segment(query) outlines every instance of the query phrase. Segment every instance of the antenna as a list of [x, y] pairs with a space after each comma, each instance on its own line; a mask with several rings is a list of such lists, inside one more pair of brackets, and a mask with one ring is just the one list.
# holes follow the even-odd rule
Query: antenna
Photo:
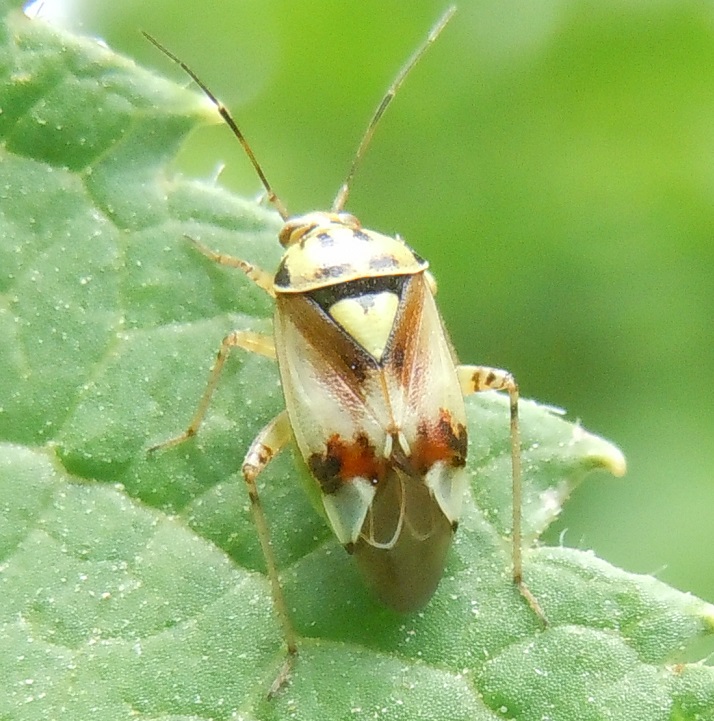
[[361, 160], [372, 139], [377, 125], [408, 74], [414, 67], [443, 30], [456, 11], [456, 6], [450, 6], [430, 31], [426, 39], [417, 49], [400, 71], [390, 86], [377, 107], [362, 138], [346, 177], [336, 196], [332, 206], [332, 211], [337, 213], [344, 209], [350, 190], [350, 184]]
[[229, 111], [186, 63], [181, 60], [147, 32], [142, 31], [143, 36], [160, 51], [184, 70], [215, 106], [221, 116], [230, 128], [242, 146], [259, 177], [262, 184], [266, 191], [268, 201], [273, 204], [283, 220], [287, 220], [289, 215], [285, 206], [273, 190], [263, 170], [251, 148]]

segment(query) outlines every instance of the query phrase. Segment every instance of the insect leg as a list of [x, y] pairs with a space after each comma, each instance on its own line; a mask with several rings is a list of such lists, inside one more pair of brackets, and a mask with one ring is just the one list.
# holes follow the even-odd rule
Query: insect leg
[[270, 358], [275, 359], [275, 347], [271, 337], [248, 331], [234, 331], [223, 339], [214, 364], [209, 375], [209, 380], [192, 419], [185, 431], [174, 437], [150, 447], [147, 451], [150, 453], [178, 445], [196, 435], [204, 417], [220, 377], [220, 373], [231, 350], [235, 347], [240, 347], [244, 349]]
[[520, 431], [518, 410], [519, 390], [517, 382], [510, 372], [501, 369], [479, 366], [464, 365], [457, 368], [457, 373], [463, 394], [468, 395], [477, 392], [492, 390], [508, 391], [510, 402], [510, 425], [512, 476], [512, 572], [514, 584], [539, 618], [546, 624], [546, 617], [538, 601], [523, 580], [522, 555], [522, 488]]
[[218, 264], [240, 269], [255, 283], [263, 290], [273, 297], [275, 296], [273, 285], [273, 278], [271, 274], [252, 264], [244, 260], [229, 255], [216, 252], [189, 236], [185, 236], [195, 247], [195, 248], [210, 260]]
[[281, 668], [268, 693], [269, 698], [274, 696], [287, 680], [297, 649], [296, 636], [289, 615], [279, 578], [277, 566], [270, 538], [268, 526], [260, 501], [256, 482], [256, 478], [291, 437], [291, 426], [286, 411], [282, 411], [262, 429], [249, 448], [242, 467], [242, 472], [248, 488], [252, 514], [265, 560], [275, 609], [281, 623], [288, 652], [288, 657]]

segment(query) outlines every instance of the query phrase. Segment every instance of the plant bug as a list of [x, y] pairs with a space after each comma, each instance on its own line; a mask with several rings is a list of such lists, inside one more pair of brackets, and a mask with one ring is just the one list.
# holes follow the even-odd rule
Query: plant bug
[[[151, 43], [187, 72], [215, 106], [245, 150], [271, 202], [284, 221], [278, 240], [286, 250], [274, 276], [243, 260], [214, 252], [193, 240], [197, 249], [216, 263], [238, 268], [275, 300], [274, 338], [235, 330], [223, 340], [205, 390], [191, 422], [183, 433], [150, 449], [166, 448], [182, 443], [197, 434], [228, 354], [236, 346], [277, 360], [286, 407], [260, 431], [248, 450], [242, 468], [276, 606], [282, 625], [290, 659], [297, 651], [296, 635], [289, 618], [255, 478], [286, 443], [293, 438], [321, 499], [323, 512], [340, 544], [354, 557], [367, 584], [384, 604], [402, 613], [423, 608], [436, 590], [459, 518], [466, 485], [467, 428], [463, 395], [491, 389], [509, 392], [513, 496], [512, 543], [513, 580], [535, 612], [544, 619], [538, 603], [523, 582], [521, 552], [521, 476], [518, 413], [518, 387], [510, 372], [493, 368], [459, 364], [434, 301], [436, 286], [425, 262], [400, 239], [363, 228], [355, 217], [344, 211], [352, 178], [382, 116], [410, 70], [436, 39], [456, 10], [450, 7], [396, 77], [372, 117], [330, 211], [290, 217], [231, 114], [186, 64], [146, 33]], [[287, 667], [273, 686], [276, 690], [286, 677]]]

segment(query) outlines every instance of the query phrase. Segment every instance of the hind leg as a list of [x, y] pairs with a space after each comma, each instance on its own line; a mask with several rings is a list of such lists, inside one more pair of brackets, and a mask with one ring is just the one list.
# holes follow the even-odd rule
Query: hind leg
[[512, 480], [512, 577], [521, 594], [541, 620], [546, 623], [546, 617], [538, 601], [523, 580], [522, 555], [522, 489], [520, 432], [518, 411], [519, 391], [517, 383], [509, 371], [494, 368], [479, 366], [465, 365], [457, 367], [457, 372], [462, 391], [465, 396], [473, 393], [492, 390], [505, 391], [509, 394]]

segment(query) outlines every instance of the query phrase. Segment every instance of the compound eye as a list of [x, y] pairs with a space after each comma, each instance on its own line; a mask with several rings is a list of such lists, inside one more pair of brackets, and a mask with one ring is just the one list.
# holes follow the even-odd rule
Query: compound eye
[[303, 237], [317, 226], [316, 222], [308, 223], [302, 221], [294, 222], [288, 221], [283, 226], [278, 237], [282, 246], [286, 248], [300, 241]]
[[353, 215], [349, 213], [345, 212], [339, 212], [338, 216], [340, 223], [348, 227], [353, 229], [357, 229], [361, 228], [361, 224], [359, 220]]

